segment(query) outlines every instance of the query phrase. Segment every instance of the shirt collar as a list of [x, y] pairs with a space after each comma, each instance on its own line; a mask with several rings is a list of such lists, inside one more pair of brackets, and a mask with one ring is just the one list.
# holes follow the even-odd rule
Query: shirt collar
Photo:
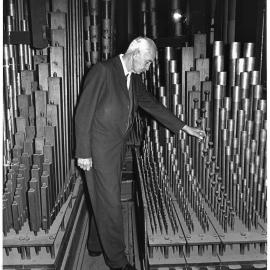
[[125, 64], [123, 60], [123, 54], [120, 54], [119, 56], [122, 64], [125, 76], [130, 75], [131, 75], [131, 72], [128, 72], [128, 71]]

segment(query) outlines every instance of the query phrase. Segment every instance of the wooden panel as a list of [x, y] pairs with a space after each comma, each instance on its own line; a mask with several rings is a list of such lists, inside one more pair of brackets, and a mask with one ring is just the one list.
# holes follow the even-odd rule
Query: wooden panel
[[26, 129], [26, 137], [30, 139], [34, 139], [35, 135], [36, 135], [35, 126], [27, 126]]
[[207, 58], [200, 58], [195, 60], [195, 65], [196, 71], [199, 71], [200, 73], [200, 82], [205, 81], [209, 79], [209, 59]]
[[53, 29], [66, 29], [66, 14], [62, 12], [50, 12], [50, 28]]
[[56, 0], [52, 1], [52, 11], [56, 12], [57, 11], [63, 12], [67, 13], [68, 11], [68, 1], [64, 0]]
[[[81, 179], [78, 178], [75, 184], [74, 193], [69, 196], [67, 200], [63, 205], [59, 214], [47, 234], [43, 231], [40, 231], [38, 236], [34, 236], [34, 234], [28, 232], [29, 228], [23, 227], [23, 233], [17, 235], [13, 231], [10, 236], [5, 238], [3, 242], [5, 247], [13, 247], [7, 251], [9, 255], [3, 253], [3, 259], [4, 269], [15, 269], [19, 270], [26, 269], [51, 269], [55, 270], [62, 269], [77, 269], [75, 268], [69, 268], [67, 257], [79, 250], [82, 239], [81, 231], [86, 229], [85, 222], [82, 220], [86, 220], [85, 216], [85, 201], [82, 195]], [[33, 246], [40, 246], [36, 253]], [[23, 247], [20, 250], [16, 247]], [[77, 260], [71, 260], [72, 263]], [[62, 263], [63, 268], [60, 267]], [[48, 250], [44, 247], [47, 246]], [[56, 256], [52, 256], [53, 253]]]
[[[210, 100], [214, 99], [213, 98], [212, 91], [212, 81], [205, 81], [203, 82], [202, 83], [202, 94], [203, 94], [205, 90], [206, 92], [206, 90], [210, 92]], [[203, 95], [203, 99], [201, 100], [204, 100], [205, 96], [206, 95]]]
[[37, 55], [39, 54], [33, 56], [34, 68], [36, 70], [38, 65], [42, 63], [46, 63], [48, 62], [48, 58], [47, 55]]
[[21, 83], [22, 93], [24, 94], [31, 95], [32, 91], [32, 87], [31, 83], [34, 82], [34, 71], [32, 70], [25, 70], [21, 71]]
[[51, 77], [55, 77], [55, 76], [64, 78], [64, 57], [63, 50], [64, 48], [60, 46], [56, 47], [50, 47], [50, 75]]
[[187, 71], [186, 74], [186, 86], [187, 92], [192, 91], [200, 91], [201, 86], [200, 81], [200, 75], [199, 71]]
[[29, 111], [29, 107], [31, 103], [31, 96], [29, 95], [18, 95], [18, 102], [19, 116], [24, 117], [26, 119], [28, 119]]
[[25, 129], [28, 124], [27, 122], [29, 122], [23, 117], [16, 117], [16, 131], [19, 132], [25, 133]]
[[35, 101], [36, 117], [36, 121], [38, 121], [40, 117], [46, 117], [47, 113], [47, 102], [48, 104], [47, 97], [47, 92], [45, 91], [36, 91], [34, 92], [35, 96]]
[[36, 123], [36, 136], [39, 137], [43, 137], [45, 136], [44, 129], [46, 125], [47, 119], [44, 117], [39, 117], [37, 122]]
[[56, 104], [60, 105], [61, 103], [61, 78], [57, 77], [49, 77], [48, 80], [48, 86], [49, 90], [48, 97], [49, 103]]
[[182, 50], [182, 68], [181, 66], [182, 74], [182, 103], [184, 107], [184, 112], [186, 109], [186, 101], [187, 97], [186, 82], [186, 71], [190, 71], [190, 69], [194, 67], [194, 51], [193, 47], [183, 47]]
[[[187, 116], [190, 115], [192, 105], [193, 107], [193, 102], [192, 104], [190, 103], [189, 94], [192, 91], [199, 91], [200, 94], [200, 89], [201, 85], [200, 80], [200, 75], [199, 71], [187, 71], [186, 74], [186, 95], [187, 93], [186, 100], [186, 114]], [[191, 120], [189, 119], [188, 119], [189, 121]]]
[[23, 147], [25, 138], [25, 133], [21, 132], [16, 132], [15, 135], [15, 144], [21, 147]]
[[48, 91], [48, 85], [49, 69], [49, 64], [47, 63], [40, 63], [38, 66], [38, 71], [39, 85], [39, 89], [44, 91]]
[[52, 28], [51, 33], [52, 46], [59, 46], [66, 47], [66, 30], [64, 29], [53, 29]]
[[45, 142], [45, 138], [43, 137], [36, 137], [35, 140], [35, 153], [38, 153], [43, 154], [43, 150]]
[[200, 58], [206, 58], [206, 34], [194, 34], [194, 57], [195, 59]]

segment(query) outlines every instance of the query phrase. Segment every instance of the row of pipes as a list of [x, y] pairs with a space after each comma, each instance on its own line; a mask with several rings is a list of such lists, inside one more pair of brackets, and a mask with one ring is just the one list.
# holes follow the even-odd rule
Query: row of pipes
[[84, 0], [84, 22], [85, 44], [84, 48], [85, 52], [85, 63], [88, 68], [95, 64], [99, 61], [106, 60], [112, 56], [114, 47], [113, 46], [113, 37], [115, 6], [115, 0], [104, 0], [100, 1], [96, 0]]
[[[53, 222], [72, 189], [75, 171], [72, 157], [73, 139], [72, 121], [75, 107], [80, 90], [80, 86], [85, 67], [83, 53], [84, 40], [83, 31], [82, 1], [72, 1], [60, 0], [50, 3], [46, 2], [46, 12], [49, 30], [48, 45], [45, 49], [36, 49], [27, 44], [4, 44], [4, 115], [4, 159], [3, 182], [3, 234], [8, 238], [15, 230], [16, 234], [32, 231], [37, 236], [43, 231], [47, 234]], [[14, 31], [29, 31], [28, 1], [7, 0], [8, 13], [4, 25], [4, 29], [9, 35]]]
[[[245, 260], [250, 260], [250, 243], [257, 242], [251, 251], [263, 257], [266, 246], [266, 237], [263, 241], [259, 235], [265, 234], [267, 218], [266, 147], [266, 109], [265, 90], [260, 83], [260, 72], [255, 69], [254, 44], [234, 42], [227, 48], [222, 41], [214, 41], [211, 58], [206, 57], [206, 39], [203, 34], [198, 34], [194, 40], [194, 46], [178, 48], [166, 47], [160, 51], [149, 74], [144, 74], [143, 79], [148, 91], [152, 92], [161, 103], [175, 114], [178, 118], [192, 126], [206, 130], [206, 138], [201, 142], [183, 133], [172, 135], [170, 131], [153, 120], [145, 118], [146, 131], [138, 160], [140, 176], [147, 204], [149, 223], [145, 228], [152, 242], [148, 245], [150, 258], [160, 255], [168, 259], [167, 242], [155, 247], [153, 239], [159, 239], [160, 234], [166, 237], [181, 233], [180, 227], [185, 233], [207, 235], [208, 239], [202, 238], [199, 246], [208, 246], [213, 230], [229, 238], [234, 234], [234, 242], [223, 240], [224, 245], [220, 245], [219, 255], [229, 254], [226, 250], [226, 244], [230, 244], [236, 254], [245, 256]], [[240, 235], [243, 231], [254, 233], [256, 240], [251, 237], [242, 242]], [[172, 243], [172, 250], [179, 255], [179, 251]], [[198, 47], [197, 41], [203, 45]], [[174, 213], [178, 207], [180, 212]], [[165, 58], [162, 63], [162, 53]], [[188, 244], [193, 245], [188, 239]], [[157, 251], [160, 247], [162, 251]]]

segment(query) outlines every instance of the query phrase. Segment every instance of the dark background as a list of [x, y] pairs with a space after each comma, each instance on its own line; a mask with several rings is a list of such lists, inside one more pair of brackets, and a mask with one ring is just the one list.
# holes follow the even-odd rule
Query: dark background
[[[261, 83], [266, 86], [266, 0], [236, 0], [234, 8], [231, 5], [233, 1], [229, 0], [179, 0], [180, 6], [187, 18], [187, 23], [184, 24], [184, 35], [188, 41], [192, 41], [192, 35], [199, 32], [207, 34], [209, 39], [211, 24], [211, 18], [214, 18], [214, 40], [224, 40], [224, 29], [225, 27], [224, 16], [225, 4], [227, 8], [233, 10], [234, 17], [229, 19], [235, 19], [235, 37], [234, 41], [245, 42], [251, 42], [255, 43], [255, 55], [256, 59], [261, 59], [256, 62], [257, 70], [261, 65]], [[116, 26], [116, 53], [123, 52], [127, 47], [130, 41], [135, 37], [142, 34], [142, 27], [141, 23], [140, 10], [141, 1], [135, 0], [116, 0], [116, 16], [115, 20]], [[157, 26], [157, 36], [156, 43], [165, 38], [169, 39], [173, 39], [173, 23], [171, 17], [171, 0], [156, 0]], [[149, 4], [148, 3], [147, 11], [148, 24], [150, 20]], [[128, 6], [132, 10], [132, 14], [127, 12]], [[151, 38], [151, 33], [147, 34]]]

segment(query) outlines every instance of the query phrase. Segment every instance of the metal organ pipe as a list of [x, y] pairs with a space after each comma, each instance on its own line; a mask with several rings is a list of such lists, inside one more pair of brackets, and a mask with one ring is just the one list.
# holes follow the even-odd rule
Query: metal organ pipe
[[[243, 45], [239, 42], [230, 43], [228, 66], [226, 62], [223, 41], [215, 41], [213, 45], [212, 60], [212, 87], [208, 90], [195, 87], [195, 75], [196, 69], [190, 65], [191, 69], [184, 69], [193, 61], [194, 54], [190, 53], [193, 48], [185, 47], [181, 49], [186, 53], [179, 66], [174, 49], [170, 47], [163, 48], [165, 56], [164, 63], [164, 86], [159, 87], [159, 99], [179, 118], [187, 117], [190, 125], [205, 128], [207, 136], [202, 142], [188, 136], [181, 131], [173, 136], [167, 129], [163, 130], [156, 122], [153, 132], [150, 128], [144, 139], [144, 153], [139, 153], [139, 167], [146, 169], [147, 165], [143, 162], [148, 158], [152, 160], [147, 170], [152, 171], [151, 166], [158, 162], [152, 156], [159, 156], [159, 167], [163, 174], [163, 180], [158, 179], [160, 194], [174, 203], [174, 209], [180, 209], [177, 213], [184, 236], [189, 233], [189, 237], [201, 230], [208, 238], [212, 228], [220, 226], [222, 233], [226, 237], [232, 233], [242, 235], [239, 229], [242, 225], [248, 232], [259, 230], [258, 222], [264, 226], [266, 202], [266, 193], [263, 188], [265, 184], [265, 148], [266, 136], [265, 121], [266, 103], [262, 96], [262, 87], [259, 83], [259, 74], [254, 69], [255, 59], [253, 55], [254, 45], [248, 43]], [[201, 239], [196, 252], [187, 246], [186, 253], [191, 262], [197, 256], [207, 253], [207, 243]], [[252, 256], [248, 251], [249, 241], [240, 244], [236, 239], [232, 248], [242, 256]], [[161, 252], [161, 246], [157, 247], [153, 242], [148, 242], [148, 247], [151, 252], [151, 261]], [[173, 220], [167, 219], [168, 229], [165, 235], [175, 235]], [[163, 132], [165, 132], [165, 154], [161, 163], [162, 154], [159, 149]], [[229, 254], [226, 249], [220, 248], [217, 252], [221, 258], [228, 258]], [[154, 142], [157, 153], [153, 155], [145, 154], [150, 150], [149, 142]], [[184, 68], [182, 72], [182, 81], [177, 69], [178, 66]], [[261, 254], [263, 248], [257, 247], [253, 251]], [[169, 245], [167, 254], [173, 254], [173, 248]], [[209, 115], [213, 115], [212, 125], [209, 124]], [[168, 265], [172, 255], [166, 255]], [[182, 249], [179, 241], [175, 250]], [[150, 234], [156, 238], [153, 229]], [[212, 247], [219, 244], [212, 241]], [[212, 223], [208, 223], [205, 214]], [[186, 91], [183, 98], [181, 92]], [[153, 177], [148, 181], [156, 181]], [[171, 211], [168, 203], [166, 208]], [[191, 244], [188, 237], [187, 245]], [[194, 86], [189, 90], [189, 84]], [[180, 257], [176, 256], [180, 264]]]

